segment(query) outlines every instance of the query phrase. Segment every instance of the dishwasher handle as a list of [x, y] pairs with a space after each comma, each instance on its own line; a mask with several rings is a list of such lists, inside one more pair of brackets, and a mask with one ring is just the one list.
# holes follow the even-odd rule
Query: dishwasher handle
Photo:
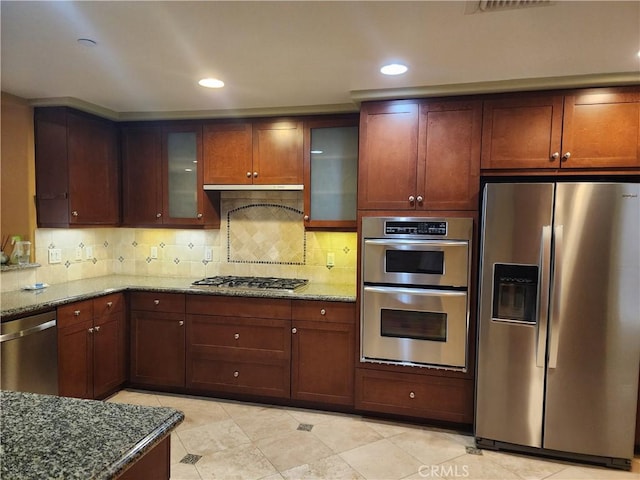
[[0, 343], [1, 343], [19, 338], [55, 327], [56, 325], [56, 319], [54, 319], [49, 321], [26, 329], [11, 333], [0, 335]]

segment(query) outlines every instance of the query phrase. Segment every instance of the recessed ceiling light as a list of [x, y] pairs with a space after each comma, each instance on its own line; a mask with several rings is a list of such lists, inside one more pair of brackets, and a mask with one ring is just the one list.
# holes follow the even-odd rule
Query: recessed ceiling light
[[203, 78], [197, 83], [201, 86], [208, 88], [221, 88], [225, 86], [224, 82], [218, 79], [212, 78]]
[[407, 72], [408, 68], [406, 65], [393, 63], [394, 64], [388, 64], [383, 66], [380, 70], [380, 72], [386, 75], [399, 75]]
[[81, 38], [77, 39], [77, 41], [79, 44], [87, 47], [95, 47], [97, 44], [98, 43], [94, 40], [87, 38]]

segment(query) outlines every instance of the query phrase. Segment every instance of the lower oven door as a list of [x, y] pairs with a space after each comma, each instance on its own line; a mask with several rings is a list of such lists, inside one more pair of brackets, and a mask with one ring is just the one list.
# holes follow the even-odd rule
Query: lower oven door
[[361, 331], [361, 361], [368, 361], [408, 365], [431, 366], [464, 370], [467, 365], [468, 300], [466, 291], [443, 290], [377, 286], [364, 286], [362, 298]]

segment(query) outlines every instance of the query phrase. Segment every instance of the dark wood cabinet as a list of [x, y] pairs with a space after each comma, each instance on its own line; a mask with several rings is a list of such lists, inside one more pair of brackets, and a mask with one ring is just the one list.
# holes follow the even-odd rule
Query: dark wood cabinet
[[34, 115], [36, 198], [37, 219], [39, 227], [96, 226], [114, 226], [120, 223], [120, 172], [118, 154], [117, 129], [114, 122], [65, 107], [43, 107], [36, 109]]
[[348, 303], [294, 300], [292, 306], [292, 319], [291, 398], [321, 403], [353, 406], [355, 342], [355, 304]]
[[510, 95], [484, 100], [484, 106], [481, 168], [486, 170], [505, 169], [601, 169], [632, 168], [640, 166], [640, 90], [636, 87], [589, 89], [547, 94], [541, 93]]
[[204, 162], [204, 184], [214, 185], [221, 189], [225, 186], [274, 185], [303, 185], [303, 121], [274, 120], [263, 121], [249, 122], [232, 122], [208, 123], [204, 125], [203, 134]]
[[103, 398], [112, 393], [125, 383], [126, 379], [125, 363], [126, 359], [125, 318], [123, 294], [115, 294], [67, 305], [58, 308], [58, 337], [59, 395], [83, 398]]
[[287, 300], [221, 297], [189, 296], [187, 300], [187, 387], [200, 391], [215, 392], [226, 392], [285, 398], [290, 397], [291, 302]]
[[121, 143], [123, 170], [123, 224], [129, 226], [148, 226], [219, 227], [220, 222], [219, 203], [219, 194], [215, 192], [207, 192], [203, 191], [202, 128], [199, 123], [134, 123], [121, 126]]
[[133, 292], [130, 297], [130, 380], [132, 384], [144, 386], [177, 387], [185, 387], [185, 296], [181, 294], [158, 293], [148, 292]]
[[401, 373], [361, 368], [356, 368], [355, 406], [358, 410], [378, 412], [465, 424], [473, 423], [474, 397], [474, 391], [473, 380], [421, 374]]
[[364, 105], [361, 114], [361, 133], [358, 181], [358, 209], [405, 210], [476, 210], [478, 205], [481, 135], [482, 103], [478, 100], [431, 100], [419, 102], [387, 102]]

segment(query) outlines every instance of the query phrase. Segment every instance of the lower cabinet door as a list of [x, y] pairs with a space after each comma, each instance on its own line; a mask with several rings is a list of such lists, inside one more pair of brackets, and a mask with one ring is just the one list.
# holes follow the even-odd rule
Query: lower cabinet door
[[354, 326], [350, 324], [319, 321], [303, 321], [297, 320], [293, 322], [292, 335], [292, 373], [291, 396], [295, 399], [325, 403], [348, 405], [353, 405], [354, 359]]
[[472, 380], [434, 376], [422, 374], [409, 374], [361, 368], [356, 368], [356, 409], [364, 411], [381, 412], [428, 419], [467, 424], [473, 423], [473, 405], [474, 397]]
[[126, 380], [124, 369], [124, 353], [122, 349], [122, 338], [124, 334], [124, 318], [123, 311], [94, 320], [93, 341], [93, 398], [100, 398], [113, 391]]
[[131, 361], [130, 379], [132, 384], [169, 387], [169, 386], [184, 387], [185, 383], [185, 335], [184, 314], [143, 311], [131, 311]]
[[92, 329], [93, 321], [90, 319], [58, 329], [58, 363], [59, 395], [64, 396], [82, 398], [93, 398], [93, 365], [92, 361], [93, 341]]

